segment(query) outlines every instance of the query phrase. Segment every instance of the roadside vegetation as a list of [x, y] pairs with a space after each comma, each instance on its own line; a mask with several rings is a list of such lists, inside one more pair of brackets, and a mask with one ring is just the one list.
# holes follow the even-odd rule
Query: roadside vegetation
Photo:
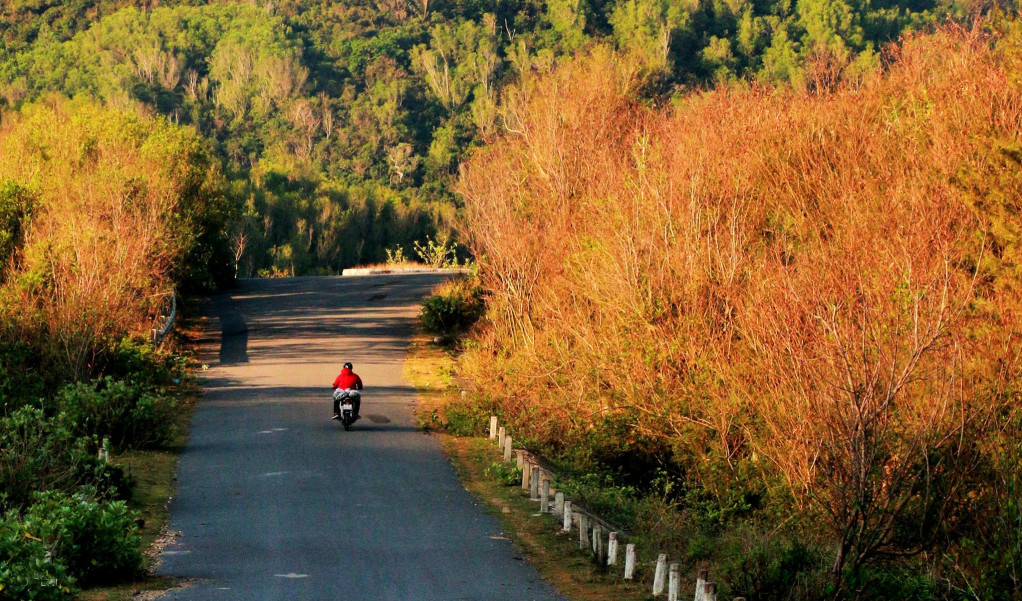
[[232, 213], [219, 167], [196, 132], [150, 116], [103, 107], [89, 101], [52, 98], [5, 116], [0, 132], [0, 235], [4, 254], [0, 288], [0, 600], [72, 599], [79, 590], [138, 578], [146, 566], [142, 536], [145, 525], [133, 506], [135, 477], [118, 456], [151, 452], [177, 440], [186, 376], [184, 357], [154, 346], [149, 333], [174, 290], [214, 284], [229, 264], [222, 237]]
[[[743, 83], [676, 98], [667, 108], [642, 102], [650, 71], [610, 48], [600, 47], [505, 92], [506, 137], [474, 153], [458, 184], [465, 203], [463, 235], [480, 263], [477, 295], [486, 301], [485, 318], [457, 346], [463, 351], [452, 374], [473, 394], [451, 396], [433, 411], [435, 425], [460, 433], [481, 433], [490, 412], [497, 412], [518, 441], [553, 461], [566, 478], [557, 487], [635, 533], [642, 547], [659, 549], [695, 568], [710, 567], [724, 595], [760, 599], [1021, 599], [1022, 531], [1019, 511], [1020, 399], [1019, 152], [1022, 101], [1019, 24], [989, 21], [970, 29], [949, 26], [886, 49], [875, 68], [860, 71], [853, 57], [817, 56], [805, 63], [802, 82], [782, 88]], [[424, 306], [424, 323], [430, 327], [466, 294], [448, 285]], [[440, 331], [465, 331], [458, 319], [444, 318]]]

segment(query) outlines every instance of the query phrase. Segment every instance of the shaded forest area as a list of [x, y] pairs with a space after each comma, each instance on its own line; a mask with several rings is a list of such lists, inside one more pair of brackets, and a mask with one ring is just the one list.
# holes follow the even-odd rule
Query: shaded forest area
[[854, 69], [866, 70], [877, 63], [881, 46], [901, 34], [980, 9], [935, 2], [848, 2], [844, 0], [803, 0], [796, 2], [617, 0], [438, 1], [434, 0], [215, 2], [160, 0], [12, 0], [0, 9], [0, 102], [7, 113], [51, 93], [94, 98], [116, 108], [149, 111], [197, 128], [220, 158], [241, 213], [230, 233], [232, 258], [240, 275], [327, 273], [357, 264], [386, 261], [388, 249], [411, 256], [415, 243], [450, 232], [460, 202], [451, 189], [460, 165], [473, 150], [503, 132], [502, 97], [505, 86], [531, 73], [546, 72], [595, 40], [608, 41], [645, 68], [643, 98], [661, 104], [693, 87], [748, 78], [765, 82], [804, 82], [804, 61], [821, 55], [852, 63]]

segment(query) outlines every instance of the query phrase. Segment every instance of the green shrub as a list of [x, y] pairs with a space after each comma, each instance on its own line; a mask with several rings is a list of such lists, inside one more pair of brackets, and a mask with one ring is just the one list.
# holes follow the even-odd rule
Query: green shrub
[[824, 586], [826, 572], [821, 555], [808, 547], [802, 542], [747, 526], [733, 529], [714, 542], [719, 556], [721, 579], [730, 589], [729, 595], [743, 596], [749, 599], [807, 599], [818, 598]]
[[185, 374], [186, 365], [184, 356], [168, 352], [161, 351], [147, 341], [130, 338], [124, 338], [110, 349], [106, 375], [129, 381], [136, 385], [147, 387], [169, 387], [178, 383]]
[[108, 437], [115, 446], [134, 448], [150, 446], [167, 441], [173, 435], [176, 404], [174, 399], [164, 394], [146, 392], [141, 385], [106, 377], [91, 382], [68, 385], [57, 394], [55, 400], [57, 409], [66, 415], [78, 434], [97, 438]]
[[483, 471], [486, 476], [497, 480], [506, 486], [514, 486], [520, 484], [522, 480], [523, 471], [515, 465], [501, 462], [494, 462]]
[[104, 501], [98, 499], [94, 488], [84, 487], [72, 495], [56, 491], [38, 492], [24, 518], [27, 528], [46, 543], [53, 555], [63, 562], [82, 586], [106, 585], [129, 579], [139, 574], [142, 566], [141, 541], [135, 524], [136, 516], [123, 501]]
[[448, 282], [438, 287], [434, 293], [423, 302], [420, 317], [424, 329], [449, 341], [470, 328], [483, 315], [484, 309], [482, 290], [478, 283], [470, 279], [460, 279]]
[[60, 601], [74, 599], [73, 591], [74, 581], [67, 568], [58, 558], [54, 557], [39, 536], [31, 531], [14, 512], [8, 512], [6, 516], [0, 517], [0, 601]]
[[25, 507], [31, 499], [33, 491], [54, 489], [69, 491], [86, 484], [95, 486], [99, 494], [106, 498], [123, 498], [131, 488], [120, 469], [96, 458], [94, 442], [89, 438], [76, 436], [63, 415], [48, 419], [40, 408], [23, 407], [0, 419], [0, 509]]
[[40, 361], [38, 354], [27, 343], [20, 341], [1, 341], [0, 346], [0, 415], [5, 415], [18, 408], [41, 397], [46, 389], [46, 382], [37, 367]]

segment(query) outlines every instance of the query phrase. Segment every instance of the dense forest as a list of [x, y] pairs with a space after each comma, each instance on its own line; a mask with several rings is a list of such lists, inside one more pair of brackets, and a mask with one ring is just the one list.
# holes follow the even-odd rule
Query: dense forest
[[89, 97], [123, 110], [144, 110], [196, 128], [211, 144], [222, 163], [241, 216], [229, 232], [233, 261], [240, 275], [336, 272], [347, 266], [387, 260], [387, 249], [413, 256], [414, 243], [450, 231], [460, 202], [451, 189], [462, 160], [505, 128], [501, 107], [505, 87], [532, 73], [548, 71], [594, 41], [605, 40], [645, 69], [643, 98], [663, 104], [695, 87], [742, 79], [774, 83], [804, 81], [806, 59], [825, 56], [850, 63], [846, 70], [867, 70], [878, 63], [881, 46], [901, 34], [969, 13], [969, 6], [928, 2], [847, 2], [843, 0], [802, 0], [798, 2], [670, 2], [666, 0], [436, 1], [431, 0], [215, 2], [163, 0], [13, 0], [0, 9], [0, 102], [7, 113], [51, 94]]
[[[1019, 331], [1020, 34], [1005, 5], [963, 2], [828, 0], [256, 0], [6, 0], [0, 9], [0, 599], [68, 599], [80, 588], [131, 578], [145, 568], [128, 477], [102, 452], [158, 448], [172, 439], [185, 361], [152, 341], [150, 332], [175, 290], [212, 289], [239, 277], [335, 273], [350, 266], [411, 257], [422, 248], [479, 262], [478, 278], [453, 284], [431, 302], [484, 317], [469, 331], [458, 373], [476, 389], [440, 417], [469, 423], [498, 411], [520, 441], [563, 467], [571, 494], [693, 565], [712, 565], [725, 592], [757, 599], [1021, 599]], [[529, 406], [506, 392], [541, 390]]]

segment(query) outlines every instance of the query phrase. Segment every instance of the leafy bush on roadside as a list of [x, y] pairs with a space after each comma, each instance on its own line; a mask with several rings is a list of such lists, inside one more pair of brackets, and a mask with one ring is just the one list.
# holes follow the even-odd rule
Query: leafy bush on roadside
[[40, 408], [24, 407], [0, 419], [0, 509], [23, 507], [29, 503], [35, 490], [72, 490], [81, 485], [93, 485], [104, 498], [124, 498], [131, 488], [121, 469], [95, 458], [95, 442], [89, 438], [77, 436], [63, 415], [48, 419]]
[[522, 470], [515, 465], [502, 462], [494, 462], [483, 471], [486, 476], [497, 480], [506, 486], [513, 486], [521, 483], [523, 474]]
[[420, 317], [423, 327], [429, 332], [440, 336], [447, 341], [452, 341], [461, 333], [465, 332], [483, 316], [484, 304], [482, 290], [476, 281], [469, 279], [457, 279], [441, 285], [423, 302]]
[[25, 514], [24, 519], [27, 529], [46, 543], [52, 554], [63, 562], [82, 586], [106, 585], [131, 578], [139, 573], [142, 565], [141, 540], [137, 533], [136, 514], [128, 509], [124, 501], [105, 501], [98, 498], [95, 488], [83, 487], [73, 494], [51, 491], [36, 493], [33, 504]]
[[68, 422], [78, 434], [97, 438], [108, 437], [115, 446], [133, 448], [150, 446], [164, 442], [173, 435], [174, 417], [177, 402], [169, 395], [146, 391], [141, 385], [107, 377], [93, 381], [68, 385], [57, 394], [55, 400], [57, 410], [65, 414]]
[[52, 555], [40, 537], [29, 530], [15, 512], [9, 512], [0, 519], [0, 601], [66, 601], [74, 598], [73, 589], [74, 581], [65, 565]]

